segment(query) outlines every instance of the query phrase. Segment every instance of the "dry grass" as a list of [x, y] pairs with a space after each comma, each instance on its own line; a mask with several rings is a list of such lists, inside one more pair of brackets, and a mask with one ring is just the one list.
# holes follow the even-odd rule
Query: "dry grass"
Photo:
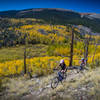
[[[61, 94], [59, 92], [63, 93], [64, 96], [66, 93], [66, 98], [69, 96], [71, 100], [74, 100], [72, 99], [76, 100], [76, 99], [71, 97], [76, 94], [77, 94], [77, 97], [80, 93], [80, 96], [83, 96], [84, 92], [88, 94], [86, 94], [87, 97], [86, 98], [88, 97], [92, 99], [90, 100], [100, 100], [100, 68], [97, 68], [97, 69], [87, 72], [84, 74], [79, 74], [74, 76], [76, 77], [71, 78], [73, 79], [67, 80], [61, 84], [55, 89], [50, 91], [49, 94], [52, 95], [57, 95], [57, 93]], [[87, 98], [86, 100], [88, 100]]]
[[[19, 97], [26, 95], [28, 95], [32, 93], [33, 96], [34, 92], [37, 97], [39, 97], [40, 96], [41, 98], [45, 96], [46, 97], [50, 96], [48, 97], [53, 98], [50, 100], [58, 100], [58, 97], [64, 100], [66, 100], [67, 97], [68, 99], [69, 100], [79, 100], [78, 96], [83, 96], [83, 94], [87, 96], [92, 100], [97, 100], [95, 99], [100, 100], [97, 98], [100, 98], [100, 68], [96, 68], [98, 69], [91, 70], [83, 74], [77, 73], [79, 74], [72, 73], [74, 74], [70, 75], [71, 72], [68, 72], [68, 74], [69, 74], [67, 78], [62, 84], [60, 83], [56, 89], [51, 89], [49, 85], [50, 85], [50, 81], [54, 76], [54, 74], [38, 78], [39, 79], [33, 79], [31, 80], [27, 78], [29, 77], [22, 77], [18, 78], [6, 79], [6, 80], [3, 85], [4, 87], [8, 87], [6, 89], [7, 94], [8, 92], [8, 97], [11, 96], [12, 96], [12, 97], [16, 95], [17, 96], [21, 96]], [[77, 98], [73, 98], [74, 95]], [[90, 98], [93, 97], [92, 99]], [[72, 72], [74, 72], [73, 70]], [[14, 100], [13, 98], [12, 100]], [[86, 100], [88, 100], [87, 98]], [[84, 94], [85, 93], [87, 94]]]

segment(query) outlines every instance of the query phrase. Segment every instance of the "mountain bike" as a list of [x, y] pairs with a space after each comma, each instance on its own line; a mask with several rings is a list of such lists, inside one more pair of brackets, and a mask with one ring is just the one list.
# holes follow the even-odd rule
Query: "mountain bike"
[[77, 73], [82, 73], [83, 74], [90, 69], [86, 68], [88, 67], [76, 66], [75, 66], [68, 67], [68, 70], [75, 70], [76, 72]]
[[[61, 80], [61, 76], [60, 78], [57, 72], [57, 74], [51, 81], [51, 88], [54, 89], [55, 89], [61, 81], [62, 84], [62, 81], [66, 79], [67, 75], [65, 71], [64, 73], [61, 73], [63, 78]], [[55, 70], [54, 69], [54, 71], [55, 71]]]

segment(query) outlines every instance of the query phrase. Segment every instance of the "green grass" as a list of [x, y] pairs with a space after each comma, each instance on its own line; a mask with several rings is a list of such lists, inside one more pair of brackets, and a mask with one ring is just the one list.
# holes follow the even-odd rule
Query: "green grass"
[[[13, 60], [22, 59], [23, 59], [24, 53], [24, 46], [18, 46], [14, 47], [4, 48], [0, 49], [0, 63]], [[49, 46], [41, 44], [37, 44], [35, 45], [30, 45], [27, 49], [27, 57], [31, 57], [30, 58], [32, 57], [45, 56], [47, 55], [46, 50], [47, 52], [47, 47]]]

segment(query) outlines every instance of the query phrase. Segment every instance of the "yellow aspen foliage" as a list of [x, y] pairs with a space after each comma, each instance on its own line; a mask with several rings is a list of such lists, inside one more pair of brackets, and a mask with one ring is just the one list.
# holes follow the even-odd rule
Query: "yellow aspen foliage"
[[[32, 70], [33, 73], [40, 73], [41, 72], [43, 74], [49, 73], [47, 71], [51, 72], [49, 71], [51, 70], [58, 65], [59, 62], [56, 61], [60, 61], [61, 57], [57, 57], [51, 56], [53, 57], [37, 57], [29, 59], [27, 59], [27, 69], [28, 71]], [[7, 75], [20, 74], [23, 70], [23, 64], [24, 66], [23, 62], [24, 64], [23, 60], [15, 60], [13, 61], [9, 61], [4, 63], [0, 63], [0, 76], [5, 75], [6, 76]], [[66, 59], [65, 61], [68, 66], [67, 62], [68, 64], [68, 62]]]
[[[63, 59], [65, 60], [65, 63], [68, 67], [69, 63], [69, 59], [68, 57], [64, 57], [56, 56], [58, 57], [53, 56], [49, 57], [48, 56], [44, 57], [36, 57], [29, 59], [26, 60], [27, 64], [27, 70], [29, 71], [31, 70], [33, 74], [36, 73], [41, 75], [41, 74], [43, 75], [51, 73], [53, 68], [57, 66], [58, 66], [60, 60]], [[16, 60], [12, 61], [8, 61], [4, 63], [0, 63], [0, 76], [4, 76], [8, 75], [19, 74], [24, 70], [23, 68], [24, 64], [23, 60]], [[73, 64], [75, 65], [79, 65], [80, 57], [76, 55], [74, 55], [73, 58]], [[89, 56], [88, 59], [88, 63], [92, 63], [92, 59], [93, 55], [91, 56]], [[95, 55], [94, 59], [98, 58], [99, 57], [100, 59], [100, 53], [99, 53]]]
[[[42, 43], [49, 44], [54, 42], [55, 43], [59, 43], [57, 44], [62, 43], [64, 43], [66, 40], [65, 36], [70, 35], [70, 34], [71, 33], [66, 31], [66, 27], [62, 25], [55, 25], [54, 24], [53, 29], [51, 25], [45, 24], [39, 25], [41, 24], [36, 24], [32, 25], [25, 25], [21, 26], [18, 28], [14, 28], [14, 29], [16, 33], [16, 35], [19, 31], [22, 35], [23, 36], [27, 33], [29, 35], [28, 40], [30, 42], [34, 41], [36, 43]], [[14, 30], [11, 28], [9, 28], [9, 30]], [[41, 29], [42, 31], [43, 32], [40, 31]], [[54, 31], [56, 32], [53, 32]]]

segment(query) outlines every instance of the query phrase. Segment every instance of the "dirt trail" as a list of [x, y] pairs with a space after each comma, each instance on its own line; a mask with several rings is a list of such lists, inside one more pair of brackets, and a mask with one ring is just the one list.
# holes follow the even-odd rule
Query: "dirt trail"
[[[24, 100], [32, 100], [36, 99], [34, 100], [39, 99], [44, 97], [48, 98], [47, 97], [49, 98], [52, 93], [53, 95], [53, 92], [57, 93], [54, 95], [58, 95], [62, 93], [60, 92], [59, 91], [59, 86], [62, 88], [64, 88], [64, 85], [70, 82], [75, 82], [76, 80], [75, 79], [82, 77], [83, 74], [78, 73], [75, 71], [71, 71], [67, 73], [67, 77], [65, 81], [64, 79], [62, 83], [59, 83], [58, 87], [56, 89], [52, 89], [51, 86], [50, 82], [51, 84], [51, 80], [56, 74], [49, 75], [48, 77], [44, 77], [41, 79], [42, 78], [38, 79], [32, 79], [36, 81], [35, 87], [38, 86], [38, 89], [35, 90], [32, 86], [30, 89], [30, 94], [27, 95], [21, 98]], [[62, 91], [63, 94], [65, 91]], [[45, 100], [44, 98], [43, 100]]]
[[[100, 100], [100, 68], [97, 68], [99, 69], [86, 71], [78, 74], [76, 70], [71, 70], [67, 72], [67, 77], [63, 82], [58, 84], [57, 88], [53, 89], [51, 87], [51, 80], [57, 75], [56, 71], [55, 73], [50, 75], [37, 78], [35, 77], [30, 80], [31, 79], [27, 79], [24, 77], [20, 77], [16, 79], [10, 79], [9, 84], [7, 82], [8, 87], [6, 91], [5, 92], [6, 94], [1, 97], [0, 100]], [[3, 98], [6, 97], [7, 97], [7, 99]], [[11, 99], [8, 99], [9, 98]]]

